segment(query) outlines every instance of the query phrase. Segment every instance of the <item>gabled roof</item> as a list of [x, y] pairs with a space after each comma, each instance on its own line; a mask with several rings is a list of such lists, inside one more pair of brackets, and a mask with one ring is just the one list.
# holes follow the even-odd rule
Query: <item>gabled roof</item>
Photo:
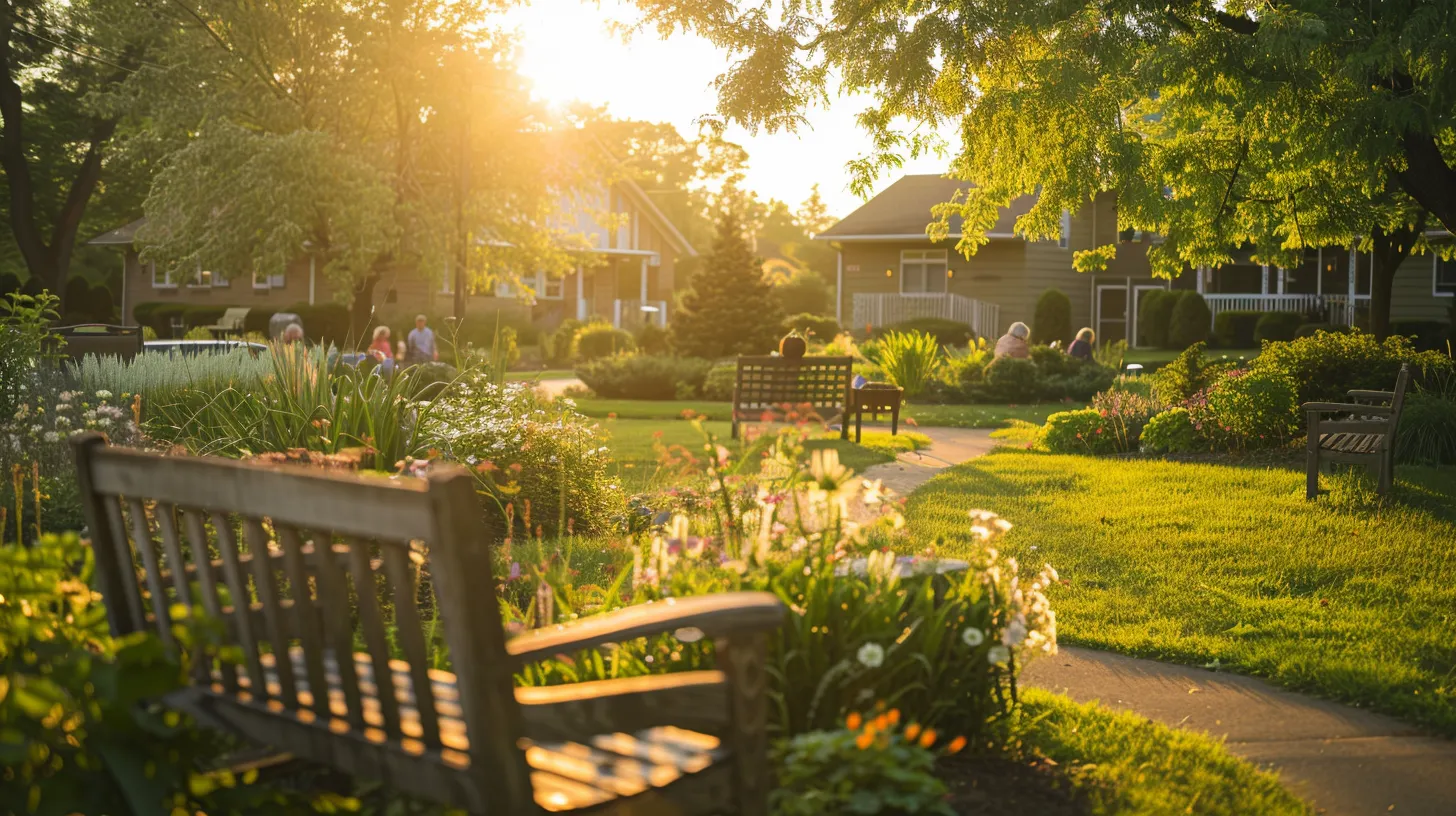
[[[848, 241], [891, 240], [926, 240], [926, 227], [935, 220], [932, 209], [935, 205], [951, 201], [958, 193], [970, 188], [970, 183], [932, 174], [904, 176], [833, 226], [814, 237], [819, 240]], [[1035, 202], [1035, 196], [1026, 195], [1013, 200], [1011, 207], [1002, 207], [996, 224], [987, 234], [993, 239], [1014, 239], [1013, 227], [1016, 218], [1028, 211]], [[962, 219], [956, 214], [949, 219], [949, 239], [961, 238]]]
[[131, 246], [135, 241], [135, 234], [146, 222], [146, 218], [141, 218], [101, 234], [85, 242], [86, 245], [101, 246]]
[[679, 230], [651, 200], [637, 183], [629, 179], [624, 179], [616, 182], [643, 212], [647, 214], [648, 218], [680, 254], [695, 258], [698, 254]]

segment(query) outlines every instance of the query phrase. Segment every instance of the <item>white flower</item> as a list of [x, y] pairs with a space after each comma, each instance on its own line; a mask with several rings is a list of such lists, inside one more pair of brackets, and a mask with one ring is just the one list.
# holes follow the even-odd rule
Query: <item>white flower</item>
[[1011, 653], [1009, 648], [1003, 645], [995, 645], [988, 650], [987, 659], [992, 665], [1005, 666], [1010, 662]]
[[47, 442], [57, 442], [60, 438], [59, 434], [53, 431], [44, 433], [44, 440]]
[[981, 630], [974, 627], [969, 627], [963, 630], [961, 637], [964, 643], [969, 647], [974, 648], [979, 646], [984, 642], [985, 638], [984, 634]]
[[860, 663], [867, 668], [873, 669], [881, 666], [884, 660], [885, 654], [883, 647], [874, 643], [866, 643], [857, 651], [857, 658]]
[[1019, 616], [1009, 623], [1003, 631], [1002, 636], [1002, 643], [1008, 647], [1014, 647], [1020, 645], [1026, 638], [1028, 631], [1025, 621]]
[[102, 389], [95, 392], [96, 398], [104, 400], [109, 399], [114, 395], [108, 390]]

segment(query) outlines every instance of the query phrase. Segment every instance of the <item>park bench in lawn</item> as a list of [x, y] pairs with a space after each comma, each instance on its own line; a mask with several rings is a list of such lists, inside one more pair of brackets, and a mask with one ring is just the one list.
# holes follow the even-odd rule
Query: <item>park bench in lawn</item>
[[842, 425], [841, 438], [848, 439], [848, 421], [847, 410], [851, 401], [853, 358], [848, 356], [823, 356], [794, 358], [774, 356], [739, 356], [737, 360], [737, 369], [733, 393], [732, 438], [739, 438], [741, 421], [757, 421], [766, 412], [776, 413], [786, 408], [807, 405], [817, 410], [833, 409]]
[[[1393, 391], [1352, 390], [1347, 393], [1350, 403], [1307, 403], [1300, 407], [1308, 419], [1307, 454], [1307, 498], [1314, 499], [1318, 494], [1318, 472], [1336, 463], [1363, 465], [1377, 480], [1377, 492], [1384, 495], [1392, 486], [1396, 431], [1410, 374], [1408, 364], [1401, 365]], [[1325, 415], [1343, 415], [1343, 418], [1327, 419]]]
[[[449, 466], [424, 479], [379, 477], [206, 458], [170, 457], [109, 446], [99, 434], [83, 434], [73, 440], [83, 502], [112, 631], [119, 635], [146, 629], [175, 651], [171, 614], [180, 605], [223, 624], [222, 644], [242, 653], [241, 665], [196, 659], [190, 686], [164, 701], [208, 724], [228, 729], [256, 743], [476, 814], [517, 814], [567, 810], [596, 813], [763, 813], [766, 808], [766, 637], [782, 623], [783, 607], [771, 593], [726, 593], [645, 604], [507, 639], [493, 588], [491, 539], [469, 473]], [[525, 664], [666, 632], [714, 638], [716, 669], [537, 688], [513, 688], [512, 674]], [[439, 622], [454, 673], [432, 669], [426, 643]], [[434, 591], [421, 591], [423, 574]]]
[[244, 333], [245, 321], [251, 307], [232, 307], [227, 309], [215, 324], [204, 327], [210, 332], [214, 338], [225, 338], [229, 336], [241, 337]]

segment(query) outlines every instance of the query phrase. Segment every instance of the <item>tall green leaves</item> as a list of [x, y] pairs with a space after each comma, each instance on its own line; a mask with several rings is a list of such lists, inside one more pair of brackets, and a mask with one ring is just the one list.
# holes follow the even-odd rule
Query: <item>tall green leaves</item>
[[878, 341], [878, 361], [890, 382], [904, 389], [906, 398], [917, 397], [934, 376], [940, 364], [940, 345], [933, 335], [915, 331], [902, 333], [891, 331]]

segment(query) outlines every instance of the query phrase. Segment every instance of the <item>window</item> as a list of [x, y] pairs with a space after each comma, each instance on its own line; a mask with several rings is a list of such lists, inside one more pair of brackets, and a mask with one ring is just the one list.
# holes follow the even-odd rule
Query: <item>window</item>
[[1065, 249], [1069, 248], [1071, 232], [1071, 212], [1067, 209], [1063, 209], [1061, 217], [1061, 229], [1058, 244], [1060, 248]]
[[947, 291], [948, 266], [946, 250], [907, 250], [901, 252], [901, 292], [906, 294], [929, 293], [943, 293]]
[[229, 284], [226, 278], [202, 267], [199, 262], [191, 279], [188, 283], [188, 287], [197, 288], [227, 287]]
[[154, 262], [150, 264], [151, 270], [153, 288], [175, 288], [178, 286], [175, 265], [159, 265]]
[[285, 274], [281, 273], [275, 274], [265, 274], [255, 266], [252, 278], [253, 288], [258, 289], [284, 288], [286, 283]]
[[560, 277], [553, 277], [543, 271], [538, 271], [536, 280], [535, 291], [541, 299], [552, 300], [562, 300], [564, 293], [564, 279]]
[[1456, 257], [1449, 259], [1444, 259], [1439, 255], [1434, 255], [1433, 282], [1433, 294], [1437, 296], [1456, 296]]

